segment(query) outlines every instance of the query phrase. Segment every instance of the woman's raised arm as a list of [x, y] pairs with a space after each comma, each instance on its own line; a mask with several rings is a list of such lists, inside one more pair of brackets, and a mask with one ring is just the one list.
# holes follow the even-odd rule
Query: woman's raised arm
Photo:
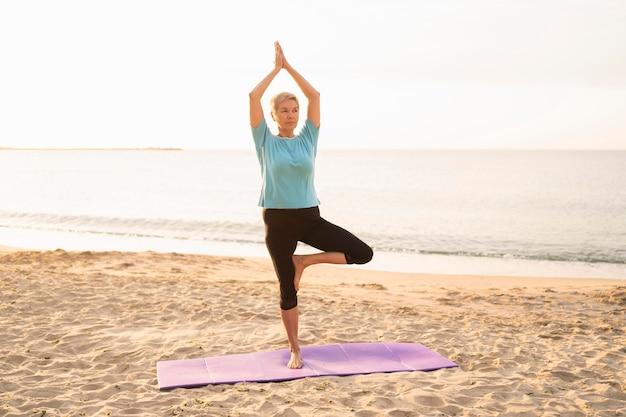
[[279, 73], [283, 66], [283, 56], [277, 41], [275, 44], [275, 59], [274, 63], [275, 65], [272, 71], [257, 84], [257, 86], [249, 93], [250, 103], [250, 123], [253, 128], [258, 127], [264, 116], [261, 100], [265, 92], [277, 74]]
[[320, 107], [320, 93], [297, 71], [288, 63], [278, 42], [276, 42], [277, 53], [281, 55], [282, 66], [290, 75], [294, 80], [308, 100], [307, 116], [316, 127], [320, 127], [321, 112]]

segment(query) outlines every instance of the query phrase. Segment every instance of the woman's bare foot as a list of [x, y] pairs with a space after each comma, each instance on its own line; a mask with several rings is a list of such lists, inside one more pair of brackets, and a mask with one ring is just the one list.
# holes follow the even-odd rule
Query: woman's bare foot
[[304, 261], [304, 256], [302, 255], [293, 255], [292, 258], [294, 265], [295, 270], [294, 277], [294, 284], [296, 291], [299, 291], [299, 286], [302, 275], [305, 268]]
[[300, 354], [300, 349], [298, 341], [298, 331], [299, 311], [297, 306], [288, 310], [280, 310], [281, 317], [286, 331], [289, 345], [289, 349], [291, 353], [290, 359], [287, 365], [289, 369], [298, 369], [302, 367], [302, 360]]
[[298, 369], [302, 368], [303, 365], [299, 350], [295, 352], [293, 352], [292, 350], [290, 359], [287, 365], [289, 369]]

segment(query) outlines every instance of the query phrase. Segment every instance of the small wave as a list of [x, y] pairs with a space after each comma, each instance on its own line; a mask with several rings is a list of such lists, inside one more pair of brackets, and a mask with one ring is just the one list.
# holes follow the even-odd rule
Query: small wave
[[37, 231], [87, 234], [134, 238], [150, 238], [237, 243], [263, 243], [263, 228], [258, 224], [239, 222], [186, 220], [182, 219], [152, 219], [75, 215], [63, 215], [44, 213], [0, 213], [0, 227], [24, 229]]
[[408, 254], [431, 255], [472, 257], [481, 258], [508, 259], [558, 262], [579, 262], [603, 264], [611, 264], [626, 265], [626, 254], [622, 257], [616, 257], [594, 256], [594, 254], [582, 253], [574, 253], [566, 252], [561, 254], [547, 253], [540, 254], [534, 253], [526, 253], [521, 249], [517, 252], [513, 253], [509, 251], [505, 252], [492, 251], [488, 252], [482, 251], [456, 250], [440, 250], [414, 249], [399, 248], [386, 246], [380, 247], [374, 246], [375, 251], [391, 252]]

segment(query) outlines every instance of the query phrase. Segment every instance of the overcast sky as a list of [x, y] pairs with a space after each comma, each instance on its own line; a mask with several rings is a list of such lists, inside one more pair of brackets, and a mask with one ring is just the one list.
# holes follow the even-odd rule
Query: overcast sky
[[[545, 149], [626, 149], [626, 0], [362, 0], [270, 1], [250, 0], [208, 1], [160, 0], [52, 1], [4, 0], [0, 4], [0, 147], [132, 147], [253, 148], [248, 119], [248, 92], [273, 68], [273, 40], [280, 40], [287, 58], [322, 94], [321, 148]], [[286, 74], [281, 74], [263, 101], [267, 105], [270, 95], [282, 90], [299, 91]]]

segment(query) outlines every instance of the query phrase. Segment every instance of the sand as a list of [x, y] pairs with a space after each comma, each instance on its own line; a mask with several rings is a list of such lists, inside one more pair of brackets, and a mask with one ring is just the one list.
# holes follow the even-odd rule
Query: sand
[[626, 416], [626, 281], [613, 280], [421, 275], [370, 271], [348, 266], [315, 266], [305, 271], [299, 296], [301, 313], [301, 339], [302, 345], [378, 341], [421, 343], [460, 364], [458, 368], [434, 371], [310, 378], [278, 383], [244, 383], [159, 391], [157, 384], [155, 362], [286, 348], [286, 339], [278, 314], [276, 279], [268, 259], [153, 253], [22, 251], [0, 248], [0, 416], [520, 416]]

